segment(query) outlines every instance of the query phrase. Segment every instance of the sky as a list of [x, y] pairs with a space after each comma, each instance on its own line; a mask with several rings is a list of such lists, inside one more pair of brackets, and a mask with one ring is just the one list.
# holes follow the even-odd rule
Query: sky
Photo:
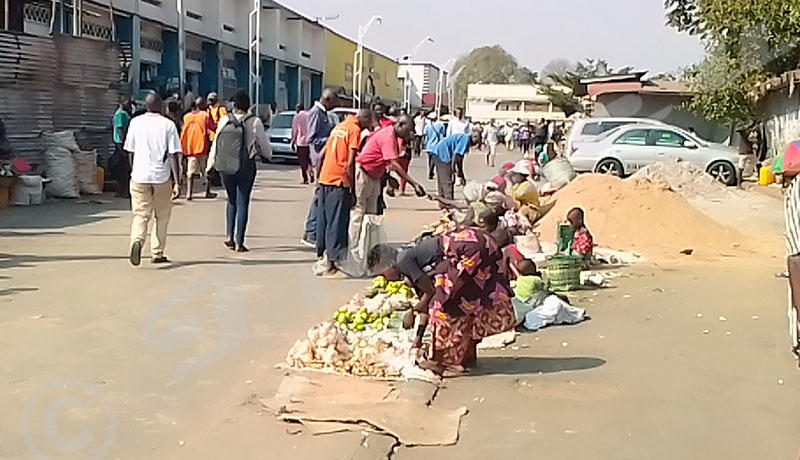
[[366, 23], [374, 14], [384, 17], [382, 25], [371, 28], [365, 38], [365, 44], [394, 57], [404, 56], [428, 35], [435, 39], [421, 48], [413, 60], [432, 62], [440, 65], [479, 46], [499, 44], [516, 57], [520, 64], [539, 72], [552, 59], [563, 58], [573, 61], [595, 58], [606, 59], [612, 67], [630, 66], [655, 73], [674, 70], [700, 61], [704, 50], [697, 39], [677, 32], [665, 25], [663, 0], [337, 0], [278, 0], [283, 4], [310, 17], [329, 17], [339, 15], [338, 19], [322, 21], [335, 30], [356, 39], [359, 25]]

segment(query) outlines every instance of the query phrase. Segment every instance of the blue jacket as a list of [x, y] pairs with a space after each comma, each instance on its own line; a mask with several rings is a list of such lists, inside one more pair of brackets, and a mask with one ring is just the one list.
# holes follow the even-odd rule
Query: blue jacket
[[309, 110], [309, 117], [308, 140], [311, 152], [311, 161], [315, 168], [319, 165], [332, 128], [327, 111], [323, 109], [319, 103], [315, 103], [314, 107]]

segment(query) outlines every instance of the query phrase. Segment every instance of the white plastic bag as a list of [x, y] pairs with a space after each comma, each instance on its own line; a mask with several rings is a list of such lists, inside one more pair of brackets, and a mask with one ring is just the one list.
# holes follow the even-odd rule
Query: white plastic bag
[[79, 192], [75, 171], [75, 161], [72, 154], [68, 149], [61, 147], [50, 147], [45, 151], [46, 168], [46, 172], [51, 181], [46, 190], [48, 196], [59, 198], [79, 198]]
[[550, 325], [567, 324], [575, 324], [585, 320], [585, 310], [577, 307], [572, 306], [565, 302], [556, 295], [551, 295], [546, 298], [542, 304], [525, 315], [524, 327], [529, 330], [535, 331]]
[[20, 206], [39, 205], [42, 201], [42, 178], [39, 176], [30, 176], [24, 175], [19, 177], [14, 187], [11, 192], [11, 204], [15, 206]]
[[359, 278], [369, 275], [368, 257], [371, 250], [376, 246], [386, 243], [388, 239], [386, 234], [382, 227], [383, 216], [373, 215], [364, 215], [358, 245], [354, 248], [349, 248], [347, 260], [342, 265], [341, 270], [350, 277]]
[[74, 136], [74, 131], [58, 131], [60, 132], [46, 133], [43, 134], [43, 143], [46, 150], [52, 147], [57, 147], [64, 148], [72, 152], [78, 152], [80, 149]]

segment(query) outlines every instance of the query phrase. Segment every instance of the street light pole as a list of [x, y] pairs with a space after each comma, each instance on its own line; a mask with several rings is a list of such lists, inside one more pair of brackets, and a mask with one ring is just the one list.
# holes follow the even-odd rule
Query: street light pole
[[411, 110], [411, 85], [409, 69], [414, 57], [421, 47], [427, 43], [434, 43], [434, 39], [428, 35], [418, 43], [411, 51], [408, 55], [404, 56], [406, 61], [404, 85], [404, 97], [403, 106], [409, 114]]
[[454, 88], [455, 82], [460, 74], [465, 69], [465, 65], [462, 65], [453, 75], [448, 78], [448, 95], [450, 111], [452, 112], [455, 97], [454, 94]]
[[261, 24], [262, 0], [253, 0], [253, 9], [250, 14], [248, 27], [249, 31], [249, 43], [248, 47], [249, 65], [249, 80], [248, 93], [250, 97], [253, 108], [253, 113], [259, 114], [259, 106], [261, 90], [261, 55], [260, 51], [261, 39]]
[[370, 27], [375, 23], [382, 25], [382, 17], [378, 15], [375, 15], [365, 24], [359, 27], [357, 48], [354, 54], [353, 71], [353, 87], [352, 91], [354, 108], [361, 108], [362, 100], [361, 94], [363, 86], [363, 40]]
[[437, 118], [441, 116], [441, 111], [444, 87], [444, 75], [448, 72], [445, 70], [455, 62], [455, 58], [450, 58], [444, 65], [440, 67], [439, 73], [439, 77], [437, 83], [435, 105], [434, 107]]
[[[177, 0], [176, 4], [178, 16], [178, 74], [178, 90], [180, 97], [180, 103], [183, 104], [185, 93], [185, 82], [186, 72], [185, 53], [186, 45], [185, 22], [185, 13], [184, 0]], [[186, 108], [182, 105], [182, 109]]]

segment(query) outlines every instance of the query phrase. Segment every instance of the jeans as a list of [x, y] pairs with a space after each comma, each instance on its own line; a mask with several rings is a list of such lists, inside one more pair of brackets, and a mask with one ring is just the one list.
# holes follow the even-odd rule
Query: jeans
[[346, 260], [348, 255], [348, 230], [350, 222], [351, 194], [346, 187], [331, 185], [320, 185], [317, 194], [317, 228], [318, 236], [316, 242], [317, 257], [321, 257], [327, 253], [328, 260], [332, 262], [338, 262]]
[[434, 156], [431, 152], [427, 152], [428, 158], [428, 176], [429, 180], [434, 178], [435, 164], [434, 160]]
[[310, 146], [297, 146], [297, 152], [298, 160], [301, 171], [302, 178], [304, 183], [313, 182], [314, 180], [314, 173], [311, 165], [310, 154]]
[[254, 160], [248, 160], [243, 163], [240, 170], [234, 174], [221, 174], [222, 182], [227, 194], [226, 221], [226, 230], [228, 238], [233, 240], [237, 245], [244, 245], [245, 234], [249, 215], [249, 207], [250, 199], [256, 175], [256, 164]]
[[318, 205], [319, 185], [315, 190], [310, 207], [308, 212], [303, 235], [304, 240], [315, 244], [317, 240], [317, 221]]
[[[454, 198], [454, 177], [452, 164], [448, 162], [443, 162], [437, 157], [433, 157], [436, 168], [436, 175], [439, 195], [446, 199], [453, 200]], [[464, 158], [460, 156], [456, 156], [456, 158]]]

